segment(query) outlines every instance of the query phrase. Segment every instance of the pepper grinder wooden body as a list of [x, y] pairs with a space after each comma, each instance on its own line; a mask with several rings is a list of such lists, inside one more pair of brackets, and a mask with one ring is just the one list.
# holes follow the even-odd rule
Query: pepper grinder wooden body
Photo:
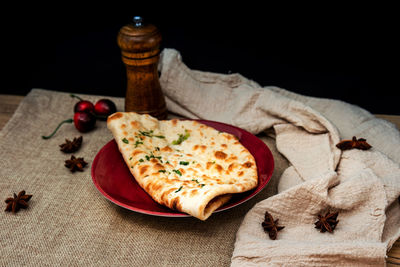
[[148, 114], [159, 119], [166, 119], [167, 115], [167, 111], [164, 96], [159, 81], [157, 68], [159, 59], [161, 36], [160, 32], [154, 25], [148, 24], [143, 24], [141, 17], [134, 17], [133, 24], [129, 24], [122, 27], [118, 34], [117, 41], [121, 51], [122, 60], [126, 67], [127, 77], [127, 85], [125, 101], [125, 111], [133, 111], [142, 114]]

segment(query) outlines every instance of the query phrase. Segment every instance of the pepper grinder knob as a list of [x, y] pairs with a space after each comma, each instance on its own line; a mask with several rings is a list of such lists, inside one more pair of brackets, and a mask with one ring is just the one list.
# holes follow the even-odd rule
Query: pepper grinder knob
[[160, 51], [161, 35], [157, 27], [151, 24], [144, 23], [142, 17], [138, 16], [134, 16], [132, 22], [122, 27], [119, 32], [117, 38], [117, 43], [121, 50], [121, 58], [126, 67], [127, 79], [127, 85], [125, 101], [125, 111], [132, 111], [141, 114], [148, 114], [159, 119], [166, 119], [167, 113], [165, 99], [160, 86], [157, 67], [158, 67], [159, 55]]
[[142, 26], [142, 22], [143, 20], [141, 16], [135, 16], [134, 15], [133, 20], [135, 27], [140, 27]]

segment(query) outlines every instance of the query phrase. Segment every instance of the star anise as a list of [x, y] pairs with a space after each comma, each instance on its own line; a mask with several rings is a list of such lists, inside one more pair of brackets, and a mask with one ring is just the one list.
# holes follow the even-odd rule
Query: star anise
[[274, 221], [274, 220], [271, 214], [266, 211], [265, 214], [265, 219], [262, 223], [262, 227], [264, 228], [264, 231], [268, 232], [270, 239], [275, 240], [277, 237], [278, 231], [282, 230], [285, 227], [283, 226], [278, 226], [278, 223], [279, 219], [278, 219]]
[[71, 158], [71, 159], [65, 161], [65, 167], [69, 168], [71, 172], [79, 171], [83, 171], [83, 169], [87, 164], [88, 163], [84, 161], [84, 158], [76, 158], [76, 157], [72, 155]]
[[65, 139], [65, 143], [60, 145], [60, 150], [66, 153], [71, 153], [75, 152], [81, 147], [82, 141], [83, 139], [81, 135], [80, 137], [72, 139], [74, 140], [72, 141]]
[[24, 190], [23, 190], [16, 195], [14, 192], [13, 197], [7, 198], [5, 201], [7, 204], [5, 211], [11, 211], [14, 213], [18, 212], [20, 208], [26, 209], [28, 207], [28, 203], [27, 202], [31, 199], [32, 195], [26, 195]]
[[327, 232], [333, 233], [333, 232], [337, 225], [339, 221], [338, 219], [337, 221], [338, 212], [336, 212], [332, 213], [328, 211], [325, 216], [319, 215], [318, 216], [319, 220], [316, 222], [315, 223], [315, 228], [320, 229], [320, 232], [324, 232], [329, 231]]
[[366, 142], [366, 139], [362, 138], [357, 139], [354, 135], [352, 139], [353, 140], [344, 140], [338, 143], [336, 146], [337, 147], [342, 150], [347, 150], [355, 148], [358, 149], [363, 150], [367, 150], [371, 148], [372, 146]]

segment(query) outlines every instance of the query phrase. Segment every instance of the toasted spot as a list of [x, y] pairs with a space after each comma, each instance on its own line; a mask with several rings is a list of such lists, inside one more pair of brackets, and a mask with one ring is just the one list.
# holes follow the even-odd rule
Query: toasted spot
[[154, 183], [150, 182], [145, 186], [145, 189], [148, 193], [149, 191], [149, 189], [154, 185], [152, 184]]
[[201, 166], [198, 162], [195, 166], [197, 168], [201, 168]]
[[239, 178], [241, 176], [243, 176], [244, 172], [242, 171], [241, 170], [238, 174]]
[[193, 150], [197, 150], [199, 147], [199, 145], [195, 145], [194, 147], [193, 145]]
[[186, 170], [196, 173], [198, 172], [194, 169], [190, 167]]
[[227, 162], [236, 161], [238, 158], [237, 157], [232, 155], [233, 156], [231, 156], [227, 159], [226, 160]]
[[126, 124], [122, 124], [121, 126], [121, 130], [122, 129], [126, 128]]
[[204, 152], [204, 151], [207, 147], [208, 146], [202, 145], [200, 147], [203, 152]]
[[190, 197], [196, 196], [198, 194], [198, 190], [196, 189], [192, 190], [190, 193]]
[[215, 142], [211, 142], [211, 145], [215, 145]]
[[192, 157], [194, 155], [190, 154], [187, 154], [187, 156]]
[[176, 126], [178, 121], [177, 119], [172, 119], [171, 121], [173, 126]]
[[200, 177], [202, 177], [202, 179], [206, 181], [210, 179], [211, 178], [204, 174]]
[[185, 174], [185, 170], [182, 168], [179, 169], [179, 170], [183, 176]]
[[131, 157], [133, 157], [141, 153], [144, 153], [140, 150], [134, 150], [131, 155], [133, 156]]
[[243, 167], [248, 168], [252, 167], [253, 164], [251, 162], [247, 162], [243, 164]]
[[157, 191], [162, 188], [162, 185], [158, 183], [154, 183], [151, 187], [151, 188], [153, 191]]
[[142, 175], [147, 171], [148, 167], [147, 165], [143, 165], [145, 166], [140, 166], [139, 169], [139, 173]]
[[121, 112], [117, 112], [113, 114], [108, 117], [107, 122], [109, 122], [113, 120], [118, 119], [123, 117], [123, 114]]
[[215, 164], [215, 169], [220, 173], [223, 171], [223, 167], [221, 165], [217, 164]]
[[234, 169], [235, 163], [231, 163], [228, 167], [228, 170], [231, 171]]
[[167, 203], [168, 199], [168, 195], [177, 190], [173, 188], [169, 189], [168, 190], [163, 192], [161, 196], [161, 199], [163, 203]]
[[227, 134], [223, 135], [227, 138], [225, 139], [231, 140], [232, 138], [232, 136]]
[[237, 145], [241, 143], [239, 141], [235, 141], [235, 142], [233, 143]]
[[131, 121], [130, 123], [133, 128], [139, 128], [139, 123], [136, 121]]
[[158, 163], [158, 160], [154, 158], [153, 158], [149, 161], [153, 163]]
[[[129, 141], [134, 142], [134, 138], [130, 137], [131, 138], [128, 138]], [[126, 133], [125, 135], [127, 135]]]
[[222, 149], [223, 148], [227, 148], [227, 145], [225, 144], [221, 144]]
[[227, 154], [221, 151], [216, 151], [214, 154], [217, 159], [223, 159], [227, 158]]
[[201, 132], [199, 132], [201, 137], [203, 137], [205, 135]]
[[175, 210], [180, 210], [181, 208], [179, 196], [177, 198], [176, 196], [173, 200], [172, 198], [171, 204], [171, 208]]
[[169, 146], [165, 146], [165, 147], [161, 149], [161, 151], [166, 152], [172, 152], [173, 151]]
[[164, 168], [164, 166], [162, 164], [158, 163], [157, 162], [154, 166], [155, 170], [160, 171], [158, 170], [163, 170]]
[[206, 165], [206, 169], [208, 169], [215, 163], [209, 162], [207, 162]]

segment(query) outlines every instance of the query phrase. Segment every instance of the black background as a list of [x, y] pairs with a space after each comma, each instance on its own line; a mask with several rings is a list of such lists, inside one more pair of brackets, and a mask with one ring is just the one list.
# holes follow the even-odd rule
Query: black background
[[99, 8], [59, 4], [55, 6], [13, 7], [2, 11], [9, 16], [2, 18], [2, 62], [5, 69], [2, 73], [1, 93], [25, 95], [32, 88], [41, 88], [60, 91], [117, 96], [124, 96], [126, 87], [125, 68], [121, 61], [116, 39], [119, 29], [130, 21], [134, 15], [142, 15], [147, 22], [154, 24], [160, 29], [163, 37], [162, 47], [174, 48], [180, 51], [184, 62], [189, 68], [220, 73], [239, 73], [263, 86], [274, 85], [305, 95], [338, 99], [358, 105], [374, 113], [400, 114], [398, 102], [398, 47], [399, 22], [393, 6], [352, 6], [345, 5], [319, 6], [289, 6], [279, 7], [264, 5], [257, 6], [231, 3], [235, 11], [224, 8], [216, 9], [204, 4], [200, 7], [196, 4], [169, 8], [155, 4], [143, 7], [121, 4]]

